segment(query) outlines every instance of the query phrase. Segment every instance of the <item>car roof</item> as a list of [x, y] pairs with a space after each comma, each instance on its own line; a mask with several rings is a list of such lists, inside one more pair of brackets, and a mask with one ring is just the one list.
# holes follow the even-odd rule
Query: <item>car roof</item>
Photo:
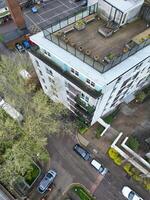
[[49, 184], [52, 180], [53, 179], [53, 175], [52, 174], [50, 178], [48, 177], [47, 176], [47, 175], [52, 173], [48, 172], [41, 181], [39, 186], [43, 189], [45, 189]]
[[98, 161], [97, 162], [94, 158], [91, 162], [92, 165], [98, 169], [102, 166], [101, 165]]

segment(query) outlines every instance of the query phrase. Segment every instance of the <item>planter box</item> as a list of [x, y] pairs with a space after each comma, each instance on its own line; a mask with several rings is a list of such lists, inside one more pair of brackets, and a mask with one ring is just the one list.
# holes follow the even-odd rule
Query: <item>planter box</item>
[[83, 28], [84, 30], [86, 25], [84, 24], [85, 25], [77, 26], [79, 25], [74, 25], [75, 29], [79, 31], [83, 30]]

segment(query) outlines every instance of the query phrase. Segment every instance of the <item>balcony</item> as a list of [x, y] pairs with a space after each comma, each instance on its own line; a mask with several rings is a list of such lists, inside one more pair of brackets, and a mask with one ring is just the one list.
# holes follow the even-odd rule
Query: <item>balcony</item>
[[96, 91], [98, 90], [93, 89], [86, 84], [78, 78], [77, 78], [71, 74], [71, 73], [67, 71], [62, 71], [64, 70], [60, 68], [57, 64], [52, 61], [42, 53], [41, 54], [40, 50], [35, 47], [29, 50], [29, 52], [42, 61], [49, 66], [58, 73], [71, 82], [82, 90], [86, 93], [90, 95], [91, 96], [96, 99], [97, 98], [101, 96], [102, 95], [101, 91]]
[[82, 100], [79, 96], [78, 94], [75, 98], [76, 103], [76, 107], [82, 109], [86, 115], [91, 116], [92, 116], [95, 110], [95, 106], [90, 106], [88, 103], [88, 105], [83, 101]]

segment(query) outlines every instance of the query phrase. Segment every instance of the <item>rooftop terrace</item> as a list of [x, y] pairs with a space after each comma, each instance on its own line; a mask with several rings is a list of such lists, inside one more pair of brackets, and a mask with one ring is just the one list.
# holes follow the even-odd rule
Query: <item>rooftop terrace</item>
[[135, 21], [120, 28], [115, 24], [110, 22], [106, 22], [99, 17], [96, 12], [96, 8], [92, 10], [84, 10], [76, 14], [69, 16], [56, 24], [56, 23], [46, 30], [44, 32], [45, 37], [77, 57], [94, 68], [101, 73], [105, 72], [121, 62], [141, 49], [146, 46], [150, 44], [150, 29], [148, 29], [144, 20], [138, 19]]
[[125, 45], [126, 44], [136, 35], [140, 33], [145, 30], [146, 26], [146, 25], [143, 20], [137, 20], [137, 21], [127, 25], [123, 27], [109, 38], [106, 38], [99, 33], [98, 30], [100, 27], [104, 26], [105, 22], [104, 21], [95, 19], [95, 20], [85, 25], [87, 26], [81, 31], [79, 31], [75, 29], [71, 32], [65, 35], [70, 40], [75, 43], [75, 44], [78, 49], [81, 47], [85, 50], [89, 49], [91, 53], [90, 56], [94, 58], [96, 55], [101, 60], [106, 56], [110, 54], [113, 56], [117, 55], [122, 52]]

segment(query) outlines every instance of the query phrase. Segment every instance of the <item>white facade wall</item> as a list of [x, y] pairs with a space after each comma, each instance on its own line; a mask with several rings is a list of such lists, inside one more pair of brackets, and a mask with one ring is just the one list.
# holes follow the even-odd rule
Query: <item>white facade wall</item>
[[99, 13], [102, 18], [107, 21], [108, 20], [113, 20], [117, 23], [121, 25], [121, 26], [134, 20], [135, 19], [136, 19], [139, 14], [141, 8], [144, 2], [144, 0], [135, 1], [133, 0], [121, 0], [118, 2], [115, 0], [99, 0], [98, 6], [99, 8]]
[[[139, 89], [145, 85], [148, 84], [149, 80], [148, 77], [150, 73], [150, 57], [146, 58], [142, 63], [137, 64], [133, 67], [124, 73], [120, 75], [117, 78], [117, 73], [115, 79], [102, 87], [102, 94], [99, 98], [95, 99], [90, 96], [78, 87], [65, 78], [47, 65], [43, 62], [31, 54], [30, 55], [37, 74], [41, 83], [42, 87], [44, 91], [52, 100], [61, 102], [68, 108], [72, 110], [70, 107], [70, 102], [68, 102], [68, 99], [66, 83], [70, 83], [73, 87], [82, 93], [89, 98], [88, 104], [92, 106], [92, 105], [96, 106], [96, 109], [93, 116], [91, 124], [93, 124], [101, 117], [105, 115], [106, 115], [112, 111], [131, 94], [133, 94]], [[50, 69], [52, 72], [53, 76], [49, 75], [46, 70], [46, 68]], [[49, 76], [53, 81], [53, 83], [52, 84], [49, 80]], [[39, 68], [37, 65], [37, 60], [38, 62]], [[42, 72], [42, 76], [40, 72], [40, 70]], [[72, 93], [72, 95], [76, 96], [76, 95]]]
[[[69, 97], [67, 94], [68, 86], [67, 88], [67, 83], [68, 83], [77, 90], [81, 93], [83, 93], [87, 98], [88, 96], [89, 100], [87, 103], [83, 98], [83, 101], [92, 106], [96, 106], [96, 102], [98, 101], [85, 92], [68, 80], [51, 68], [46, 64], [36, 57], [34, 56], [30, 53], [30, 57], [34, 66], [35, 70], [37, 74], [42, 87], [45, 93], [46, 94], [54, 101], [63, 103], [66, 107], [70, 109], [70, 104], [67, 99]], [[49, 75], [46, 70], [46, 68], [51, 70], [53, 75], [54, 76]], [[70, 92], [75, 98], [76, 94], [70, 91]], [[42, 76], [40, 72], [40, 70], [42, 72]], [[38, 67], [37, 64], [37, 60], [38, 62]], [[52, 80], [52, 82], [49, 81]], [[43, 80], [44, 78], [44, 82]]]

